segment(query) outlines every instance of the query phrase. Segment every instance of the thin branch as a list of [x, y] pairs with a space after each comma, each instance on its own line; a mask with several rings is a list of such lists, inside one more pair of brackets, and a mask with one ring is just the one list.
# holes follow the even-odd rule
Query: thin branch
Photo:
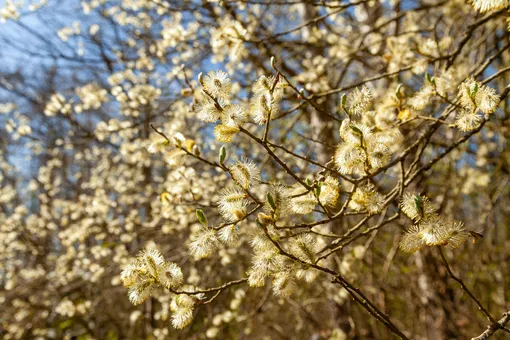
[[216, 287], [199, 290], [193, 291], [179, 291], [169, 288], [169, 292], [170, 291], [175, 294], [195, 295], [208, 293], [220, 291], [232, 286], [241, 284], [245, 283], [249, 279], [245, 278], [242, 278], [237, 280], [228, 282], [220, 286]]
[[495, 325], [496, 321], [490, 314], [483, 306], [470, 290], [469, 290], [461, 279], [454, 275], [445, 256], [441, 247], [442, 246], [438, 246], [439, 252], [443, 261], [449, 276], [460, 284], [462, 288], [477, 305], [478, 307], [491, 323]]
[[497, 330], [501, 329], [505, 330], [505, 326], [510, 320], [510, 311], [509, 311], [505, 313], [504, 313], [502, 318], [495, 323], [494, 323], [489, 326], [488, 326], [487, 330], [478, 336], [471, 339], [472, 340], [486, 340], [492, 336]]

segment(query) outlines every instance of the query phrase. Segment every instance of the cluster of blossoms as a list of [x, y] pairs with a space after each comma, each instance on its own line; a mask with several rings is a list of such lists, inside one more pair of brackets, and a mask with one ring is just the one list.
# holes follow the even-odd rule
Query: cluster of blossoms
[[92, 83], [76, 89], [75, 91], [80, 100], [81, 103], [75, 106], [75, 111], [80, 112], [89, 110], [94, 109], [99, 109], [104, 103], [108, 101], [108, 93], [106, 89], [101, 88], [98, 84]]
[[140, 252], [134, 263], [128, 264], [122, 271], [121, 278], [125, 287], [129, 288], [129, 299], [135, 305], [143, 303], [151, 294], [155, 287], [160, 286], [170, 290], [175, 293], [170, 304], [170, 309], [172, 313], [172, 324], [175, 328], [180, 329], [188, 325], [192, 320], [194, 308], [198, 301], [204, 297], [202, 293], [197, 294], [192, 291], [185, 294], [180, 294], [175, 291], [180, 288], [194, 289], [190, 287], [183, 286], [183, 275], [180, 267], [176, 264], [172, 262], [167, 262], [159, 251], [155, 249], [149, 249]]
[[356, 211], [361, 211], [366, 210], [370, 215], [379, 213], [384, 205], [384, 196], [377, 192], [372, 184], [368, 184], [357, 188], [353, 194], [349, 203], [349, 208], [350, 208]]
[[[173, 167], [177, 167], [181, 165], [187, 153], [199, 154], [200, 152], [196, 143], [193, 139], [187, 139], [183, 134], [179, 133], [175, 133], [170, 139], [165, 138], [167, 137], [158, 136], [150, 143], [147, 149], [150, 153], [163, 153], [164, 156], [167, 163]], [[171, 148], [172, 145], [175, 148]]]
[[0, 22], [4, 22], [9, 19], [13, 20], [17, 20], [19, 18], [20, 14], [20, 10], [23, 5], [23, 3], [20, 4], [19, 2], [11, 0], [6, 0], [4, 4], [4, 7], [0, 8]]
[[250, 203], [247, 199], [247, 190], [259, 179], [260, 171], [253, 162], [249, 160], [238, 160], [232, 164], [228, 170], [237, 186], [224, 189], [220, 192], [218, 204], [220, 215], [225, 219], [226, 223], [217, 228], [211, 227], [202, 211], [197, 209], [197, 217], [202, 226], [192, 238], [189, 246], [191, 255], [196, 259], [201, 259], [211, 256], [218, 248], [221, 242], [225, 244], [231, 246], [236, 244], [240, 236], [237, 224], [246, 217], [248, 208]]
[[56, 309], [55, 307], [55, 312], [61, 315], [65, 316], [72, 317], [76, 314], [86, 314], [87, 310], [90, 309], [91, 305], [91, 301], [87, 301], [78, 303], [74, 303], [66, 297], [57, 305]]
[[[481, 114], [486, 116], [494, 112], [497, 108], [500, 102], [500, 98], [494, 89], [482, 84], [471, 77], [462, 82], [458, 88], [458, 95], [460, 111], [457, 114], [455, 121], [451, 126], [456, 127], [462, 131], [471, 131], [479, 127], [484, 118]], [[418, 111], [423, 110], [433, 101], [439, 99], [448, 99], [449, 95], [454, 89], [454, 74], [451, 69], [447, 71], [440, 73], [438, 77], [432, 77], [427, 73], [425, 79], [425, 85], [409, 99], [408, 103], [411, 108]]]
[[16, 140], [23, 136], [31, 135], [32, 131], [30, 124], [31, 122], [27, 116], [21, 115], [15, 111], [13, 119], [8, 119], [6, 122], [6, 131], [12, 134], [13, 140]]
[[247, 115], [243, 108], [239, 105], [233, 104], [228, 104], [231, 94], [232, 85], [226, 73], [222, 71], [212, 72], [205, 76], [200, 75], [199, 80], [202, 86], [203, 91], [205, 95], [201, 100], [197, 101], [195, 108], [199, 119], [205, 122], [209, 122], [214, 123], [221, 119], [221, 124], [217, 125], [214, 130], [214, 134], [217, 140], [221, 142], [231, 142], [233, 137], [239, 130], [239, 126], [247, 120]]
[[479, 113], [486, 115], [493, 113], [497, 108], [501, 100], [494, 89], [484, 85], [470, 77], [460, 85], [459, 88], [460, 104], [462, 108], [457, 117], [455, 124], [461, 131], [469, 131], [473, 130], [479, 126], [483, 119]]
[[225, 61], [228, 57], [229, 63], [237, 63], [249, 54], [249, 53], [243, 42], [243, 39], [248, 38], [249, 34], [242, 24], [237, 21], [233, 21], [228, 17], [219, 18], [219, 27], [211, 31], [211, 47], [215, 56], [212, 61]]
[[150, 249], [141, 252], [138, 256], [135, 262], [126, 266], [123, 271], [121, 277], [125, 287], [129, 288], [129, 299], [134, 304], [139, 304], [145, 301], [150, 295], [155, 286], [159, 285], [168, 288], [179, 288], [183, 282], [183, 275], [181, 269], [177, 264], [170, 262], [166, 262], [164, 258], [158, 250], [154, 249]]
[[391, 138], [378, 133], [368, 126], [359, 121], [355, 121], [353, 116], [361, 116], [368, 113], [372, 100], [372, 96], [369, 88], [363, 87], [361, 90], [357, 89], [344, 98], [345, 104], [343, 108], [350, 117], [343, 120], [340, 127], [340, 135], [343, 141], [338, 147], [334, 156], [334, 161], [341, 174], [367, 174], [371, 171], [382, 167], [388, 163], [391, 158], [391, 153], [390, 146], [398, 136]]
[[60, 94], [56, 93], [58, 94], [53, 94], [47, 104], [44, 110], [44, 114], [47, 116], [55, 116], [59, 113], [66, 115], [70, 113], [72, 109], [72, 107], [71, 103], [67, 102], [64, 96]]
[[254, 121], [258, 124], [266, 124], [268, 120], [272, 120], [276, 118], [279, 110], [279, 103], [284, 95], [285, 83], [281, 82], [278, 75], [275, 77], [271, 77], [261, 76], [255, 83], [252, 89], [253, 93], [250, 104], [251, 114]]
[[[215, 123], [219, 120], [222, 122], [214, 127], [214, 134], [217, 140], [224, 143], [232, 142], [233, 137], [240, 131], [240, 127], [248, 120], [248, 114], [242, 106], [230, 102], [231, 96], [232, 84], [227, 74], [222, 71], [211, 71], [205, 76], [199, 74], [199, 81], [202, 87], [203, 95], [197, 102], [195, 106], [195, 110], [199, 119], [205, 122]], [[277, 117], [279, 103], [282, 98], [285, 85], [280, 81], [278, 76], [269, 78], [265, 76], [261, 76], [255, 83], [252, 89], [253, 95], [250, 104], [250, 114], [253, 120], [259, 124], [265, 124], [268, 120], [272, 120]]]
[[[293, 293], [297, 287], [297, 280], [302, 280], [306, 282], [312, 282], [318, 276], [319, 272], [310, 267], [291, 260], [286, 256], [280, 254], [280, 252], [264, 233], [260, 232], [253, 236], [250, 243], [253, 249], [252, 265], [248, 273], [248, 284], [253, 287], [261, 287], [265, 285], [265, 279], [269, 277], [272, 278], [273, 292], [277, 297], [287, 297]], [[309, 235], [304, 235], [293, 239], [289, 247], [292, 253], [304, 262], [313, 263], [317, 261], [316, 256], [319, 246], [315, 239]], [[270, 236], [276, 238], [278, 237], [274, 229], [269, 227], [268, 232]]]
[[235, 161], [230, 168], [230, 171], [233, 181], [244, 190], [249, 189], [251, 185], [258, 181], [260, 177], [260, 171], [257, 166], [254, 162], [248, 159]]
[[225, 220], [231, 222], [235, 222], [242, 219], [246, 214], [246, 210], [250, 202], [247, 200], [248, 196], [244, 191], [236, 188], [226, 188], [220, 193], [219, 208], [220, 213]]
[[79, 88], [75, 90], [80, 102], [73, 105], [73, 100], [67, 100], [61, 93], [56, 93], [51, 96], [44, 109], [44, 114], [49, 117], [57, 116], [58, 114], [67, 115], [73, 112], [80, 113], [85, 110], [98, 109], [109, 100], [107, 90], [94, 83], [91, 83]]
[[299, 183], [288, 189], [286, 195], [290, 200], [290, 210], [294, 213], [304, 215], [312, 213], [317, 204], [321, 204], [326, 207], [334, 207], [336, 206], [340, 191], [340, 185], [338, 180], [328, 175], [324, 180], [317, 182], [316, 190], [312, 191], [308, 191], [301, 185]]
[[410, 253], [420, 250], [427, 246], [443, 246], [448, 245], [455, 249], [466, 240], [470, 234], [463, 226], [463, 222], [453, 221], [447, 221], [438, 214], [436, 209], [433, 204], [426, 196], [415, 193], [405, 193], [400, 204], [401, 210], [404, 214], [414, 222], [413, 226], [403, 235], [399, 245], [403, 251]]
[[81, 27], [79, 22], [73, 22], [71, 27], [65, 27], [60, 29], [57, 33], [58, 37], [64, 42], [68, 41], [69, 37], [75, 35], [79, 35], [81, 32]]
[[409, 99], [408, 103], [410, 107], [416, 110], [422, 110], [426, 108], [433, 100], [439, 98], [437, 97], [447, 98], [449, 94], [453, 89], [454, 77], [454, 73], [451, 69], [444, 72], [440, 72], [437, 77], [432, 77], [427, 73], [425, 78], [424, 85]]

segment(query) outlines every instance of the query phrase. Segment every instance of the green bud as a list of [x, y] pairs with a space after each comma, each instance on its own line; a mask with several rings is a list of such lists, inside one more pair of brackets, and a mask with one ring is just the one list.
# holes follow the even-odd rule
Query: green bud
[[276, 211], [276, 205], [273, 197], [269, 191], [267, 194], [267, 201], [269, 205], [273, 211]]
[[423, 203], [422, 199], [420, 195], [418, 195], [414, 197], [414, 200], [415, 206], [418, 212], [419, 217], [422, 218], [424, 217]]
[[347, 96], [344, 92], [344, 94], [342, 94], [341, 99], [341, 108], [343, 109], [345, 106], [347, 100]]
[[196, 211], [196, 215], [198, 220], [204, 227], [208, 227], [208, 223], [207, 219], [205, 215], [201, 209], [197, 209]]
[[363, 132], [357, 127], [356, 126], [351, 124], [350, 126], [349, 124], [350, 129], [356, 134], [362, 136], [363, 136]]
[[425, 75], [426, 80], [430, 83], [434, 85], [435, 85], [435, 81], [434, 77], [433, 77], [427, 72]]
[[397, 89], [396, 87], [396, 91], [395, 93], [398, 98], [402, 98], [403, 97], [403, 93], [402, 95], [401, 90], [403, 86], [402, 84], [398, 84]]
[[474, 98], [476, 95], [479, 89], [478, 83], [475, 82], [470, 88], [470, 90], [469, 94], [471, 98]]
[[270, 59], [270, 63], [272, 68], [275, 69], [276, 69], [275, 66], [275, 58], [273, 55]]
[[223, 146], [220, 148], [219, 155], [219, 163], [222, 165], [226, 158], [226, 150], [225, 146]]
[[317, 198], [319, 197], [321, 193], [321, 189], [323, 184], [322, 182], [318, 182], [316, 187], [315, 189], [315, 193]]

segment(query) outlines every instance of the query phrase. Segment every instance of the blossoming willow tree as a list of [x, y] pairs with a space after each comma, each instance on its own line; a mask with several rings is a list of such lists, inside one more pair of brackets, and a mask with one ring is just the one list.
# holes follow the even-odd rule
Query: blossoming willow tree
[[267, 1], [69, 0], [36, 2], [7, 0], [1, 9], [0, 116], [0, 248], [0, 334], [1, 338], [156, 339], [434, 339], [508, 337], [510, 272], [509, 145], [510, 37], [507, 26], [509, 0], [453, 0]]

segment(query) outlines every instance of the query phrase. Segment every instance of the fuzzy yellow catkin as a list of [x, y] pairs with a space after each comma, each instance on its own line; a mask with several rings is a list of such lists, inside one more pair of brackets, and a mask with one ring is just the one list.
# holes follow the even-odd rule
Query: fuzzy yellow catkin
[[215, 127], [214, 131], [214, 135], [219, 142], [228, 143], [232, 142], [234, 135], [239, 132], [239, 128], [230, 126], [222, 125], [224, 124], [220, 124]]
[[247, 189], [256, 181], [260, 178], [260, 172], [256, 164], [252, 161], [247, 159], [242, 159], [244, 160], [239, 160], [234, 163], [230, 168], [230, 172], [234, 181], [243, 189]]
[[405, 232], [399, 243], [399, 247], [404, 251], [410, 253], [423, 249], [426, 246], [444, 246], [448, 245], [453, 248], [459, 247], [469, 236], [469, 232], [465, 230], [461, 222], [453, 221], [445, 221], [441, 216], [435, 215], [430, 215], [426, 218], [420, 220], [419, 224], [414, 225]]
[[504, 8], [510, 6], [510, 1], [508, 0], [469, 0], [469, 2], [473, 7], [476, 10], [482, 13], [493, 10], [496, 10]]
[[155, 286], [160, 285], [167, 288], [176, 288], [183, 284], [183, 275], [180, 267], [176, 264], [172, 262], [166, 262], [159, 250], [152, 248], [140, 252], [135, 261], [125, 266], [121, 274], [121, 278], [125, 287], [129, 288], [128, 296], [131, 302], [136, 305], [145, 301], [151, 294]]
[[228, 100], [230, 96], [231, 92], [232, 85], [227, 73], [223, 71], [217, 70], [219, 71], [210, 71], [203, 79], [203, 84], [205, 90], [215, 97], [222, 100]]

